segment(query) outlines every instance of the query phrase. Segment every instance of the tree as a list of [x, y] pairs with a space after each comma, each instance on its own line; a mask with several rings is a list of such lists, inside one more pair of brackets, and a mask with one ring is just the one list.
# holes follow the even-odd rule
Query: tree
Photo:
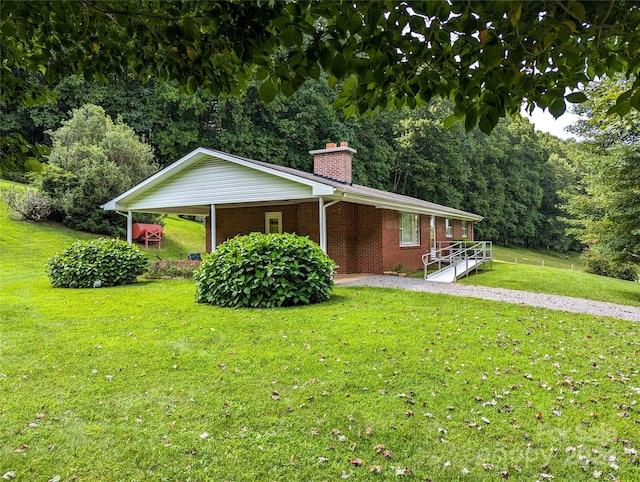
[[40, 182], [41, 190], [53, 200], [56, 214], [64, 224], [72, 228], [97, 233], [120, 235], [124, 233], [122, 218], [116, 214], [102, 210], [101, 205], [147, 178], [158, 169], [153, 162], [153, 153], [150, 146], [141, 142], [131, 128], [120, 122], [114, 123], [101, 107], [89, 104], [72, 112], [72, 117], [52, 134], [53, 142], [48, 168], [43, 172]]
[[0, 15], [3, 63], [2, 91], [9, 103], [33, 104], [47, 98], [45, 88], [23, 81], [24, 71], [42, 74], [50, 84], [71, 73], [106, 81], [110, 74], [124, 75], [128, 68], [142, 79], [173, 80], [191, 94], [201, 87], [214, 95], [242, 93], [254, 78], [261, 81], [260, 96], [270, 102], [279, 90], [289, 97], [309, 78], [318, 79], [324, 69], [342, 89], [335, 103], [349, 114], [370, 112], [379, 108], [424, 105], [437, 95], [455, 100], [454, 115], [464, 120], [468, 131], [478, 124], [485, 133], [491, 131], [501, 117], [519, 111], [524, 100], [531, 110], [536, 104], [558, 117], [566, 110], [566, 103], [586, 100], [581, 92], [568, 93], [604, 75], [620, 73], [633, 80], [629, 88], [617, 97], [613, 110], [622, 114], [640, 106], [640, 76], [634, 76], [640, 68], [640, 3], [623, 0], [590, 1], [568, 0], [470, 2], [454, 0], [407, 2], [388, 0], [384, 2], [322, 1], [281, 2], [273, 0], [216, 2], [143, 0], [94, 2], [85, 0], [75, 2], [4, 0]]
[[586, 167], [587, 172], [582, 181], [584, 191], [571, 195], [566, 209], [576, 218], [570, 231], [586, 244], [593, 246], [599, 251], [612, 256], [621, 261], [627, 261], [640, 264], [640, 143], [631, 145], [619, 145], [609, 149], [607, 153], [589, 157]]
[[586, 138], [586, 142], [582, 143], [584, 176], [581, 181], [581, 190], [569, 196], [567, 210], [576, 217], [571, 231], [585, 243], [595, 247], [595, 251], [614, 257], [618, 261], [640, 262], [640, 115], [635, 111], [623, 119], [610, 111], [615, 93], [625, 89], [628, 81], [618, 79], [604, 78], [588, 90], [589, 99], [578, 111], [585, 117], [573, 127], [573, 131]]
[[576, 105], [572, 110], [581, 117], [569, 130], [601, 149], [605, 149], [619, 143], [630, 145], [640, 142], [640, 110], [624, 111], [625, 116], [621, 117], [619, 112], [611, 112], [617, 108], [616, 99], [632, 85], [632, 80], [616, 76], [615, 78], [605, 77], [591, 84], [585, 91], [587, 99], [584, 103]]
[[465, 135], [464, 127], [457, 123], [448, 130], [443, 126], [444, 120], [451, 111], [451, 104], [440, 101], [434, 101], [426, 107], [413, 112], [405, 119], [400, 121], [398, 127], [398, 139], [399, 155], [396, 160], [394, 176], [394, 191], [461, 209], [465, 189], [469, 181], [468, 177], [470, 168], [463, 146]]

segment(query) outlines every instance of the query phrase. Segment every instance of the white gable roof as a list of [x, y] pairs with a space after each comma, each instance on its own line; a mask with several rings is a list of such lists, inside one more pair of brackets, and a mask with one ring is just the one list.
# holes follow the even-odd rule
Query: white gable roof
[[192, 207], [241, 203], [262, 202], [277, 200], [296, 200], [333, 195], [335, 190], [331, 186], [279, 171], [264, 165], [257, 165], [246, 159], [217, 151], [199, 148], [116, 198], [103, 205], [104, 210], [123, 210], [159, 212], [163, 210], [172, 211], [180, 207]]
[[354, 203], [371, 205], [381, 208], [474, 221], [482, 220], [481, 216], [423, 200], [362, 186], [340, 182], [307, 172], [253, 160], [210, 149], [198, 148], [136, 186], [102, 206], [106, 210], [154, 212], [163, 213], [174, 212], [188, 214], [208, 214], [211, 205], [242, 204], [311, 200], [315, 198], [338, 199]]

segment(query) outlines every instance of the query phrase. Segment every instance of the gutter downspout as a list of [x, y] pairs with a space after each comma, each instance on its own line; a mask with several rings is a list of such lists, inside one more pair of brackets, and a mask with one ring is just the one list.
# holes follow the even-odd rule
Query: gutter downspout
[[344, 200], [346, 196], [346, 193], [342, 193], [342, 197], [327, 204], [324, 204], [324, 199], [319, 196], [320, 229], [320, 246], [324, 253], [327, 254], [327, 236], [326, 213], [326, 209], [331, 206], [336, 204]]

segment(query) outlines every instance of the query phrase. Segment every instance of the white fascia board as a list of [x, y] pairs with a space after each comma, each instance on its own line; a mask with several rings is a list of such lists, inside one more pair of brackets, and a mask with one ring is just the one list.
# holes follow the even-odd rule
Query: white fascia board
[[126, 210], [126, 200], [133, 195], [139, 195], [170, 177], [196, 163], [206, 157], [211, 157], [220, 159], [273, 175], [288, 180], [312, 187], [312, 196], [329, 196], [335, 194], [335, 189], [326, 184], [306, 179], [301, 177], [264, 166], [229, 155], [225, 153], [200, 147], [140, 183], [119, 196], [101, 206], [105, 210]]
[[370, 196], [354, 194], [347, 192], [343, 200], [361, 204], [365, 204], [374, 206], [378, 208], [388, 209], [405, 212], [409, 212], [419, 214], [432, 215], [445, 218], [449, 217], [461, 220], [476, 221], [481, 221], [484, 217], [470, 213], [464, 213], [458, 210], [453, 210], [430, 208], [407, 202], [407, 203]]

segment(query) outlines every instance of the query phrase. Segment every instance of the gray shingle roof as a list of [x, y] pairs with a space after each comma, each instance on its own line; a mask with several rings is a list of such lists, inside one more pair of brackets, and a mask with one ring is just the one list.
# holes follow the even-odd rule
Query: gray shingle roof
[[449, 215], [453, 217], [478, 221], [484, 218], [476, 214], [457, 209], [412, 197], [355, 184], [351, 184], [324, 177], [319, 175], [296, 169], [232, 155], [234, 157], [264, 167], [269, 168], [309, 180], [325, 184], [330, 186], [341, 192], [346, 193], [347, 197], [351, 194], [359, 197], [368, 198], [375, 204], [375, 200], [379, 200], [380, 204], [396, 203], [409, 206], [411, 205], [418, 209], [427, 211], [442, 215]]

